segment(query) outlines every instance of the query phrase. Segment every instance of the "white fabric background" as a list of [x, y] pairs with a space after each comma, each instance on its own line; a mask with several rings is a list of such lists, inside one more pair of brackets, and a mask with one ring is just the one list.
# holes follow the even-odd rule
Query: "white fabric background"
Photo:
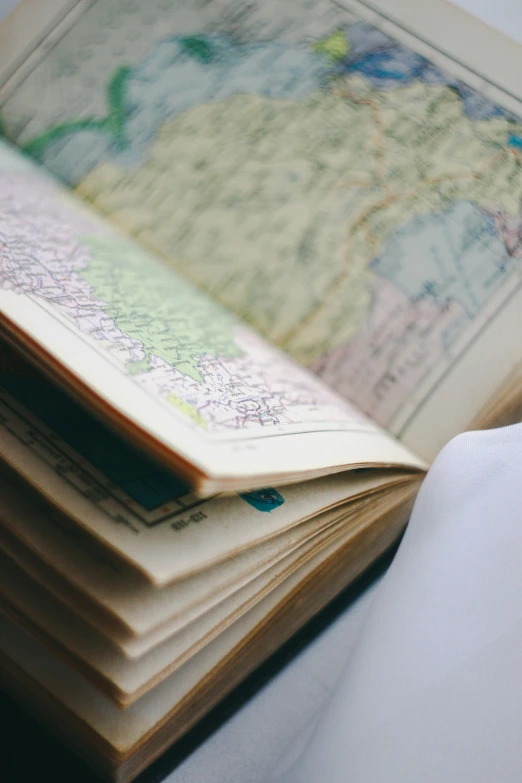
[[290, 771], [275, 778], [273, 783], [441, 783], [509, 783], [522, 780], [522, 425], [499, 430], [461, 435], [442, 450], [423, 485], [401, 547], [377, 591], [333, 695], [299, 761]]
[[[277, 783], [369, 783], [420, 782], [499, 783], [522, 780], [522, 754], [519, 748], [522, 723], [522, 625], [522, 571], [520, 564], [522, 549], [522, 427], [460, 439], [442, 455], [424, 487], [405, 541], [384, 581], [374, 585], [327, 630], [166, 779], [165, 783], [262, 783], [277, 769], [287, 773]], [[455, 3], [522, 41], [522, 3], [518, 0], [459, 0]], [[18, 1], [0, 0], [0, 20]], [[307, 752], [296, 768], [287, 770], [304, 746]], [[314, 727], [334, 691], [335, 697]]]
[[6, 16], [8, 12], [18, 4], [19, 0], [0, 0], [0, 20], [5, 16]]

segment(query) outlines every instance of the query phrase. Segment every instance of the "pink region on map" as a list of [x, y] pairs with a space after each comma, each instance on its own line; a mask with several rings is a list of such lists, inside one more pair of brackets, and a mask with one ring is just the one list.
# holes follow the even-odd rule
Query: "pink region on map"
[[487, 210], [495, 222], [495, 227], [498, 235], [503, 242], [510, 257], [515, 258], [522, 258], [522, 217], [519, 215], [507, 216], [499, 210]]
[[441, 307], [432, 298], [426, 297], [413, 302], [395, 286], [384, 278], [376, 277], [373, 287], [373, 302], [367, 317], [362, 323], [354, 339], [336, 348], [317, 361], [312, 368], [324, 381], [383, 426], [387, 426], [402, 404], [406, 401], [429, 370], [445, 355], [453, 328], [468, 318], [461, 306], [453, 300]]

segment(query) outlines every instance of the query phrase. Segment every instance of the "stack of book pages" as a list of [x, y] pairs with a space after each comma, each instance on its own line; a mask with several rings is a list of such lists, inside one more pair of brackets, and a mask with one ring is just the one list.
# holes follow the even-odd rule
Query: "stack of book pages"
[[516, 420], [520, 407], [522, 308], [522, 107], [517, 94], [521, 48], [440, 0], [425, 1], [421, 19], [414, 0], [279, 2], [80, 0], [24, 1], [0, 26], [0, 356], [0, 656], [2, 687], [107, 779], [127, 783], [183, 735], [334, 597], [399, 540], [427, 467], [448, 440], [469, 428]]
[[120, 780], [130, 779], [192, 725], [330, 599], [396, 540], [404, 525], [418, 481], [406, 470], [356, 470], [349, 476], [337, 474], [294, 485], [207, 499], [179, 490], [179, 480], [96, 419], [46, 379], [21, 362], [4, 345], [1, 377], [2, 455], [4, 465], [0, 479], [0, 533], [1, 659], [5, 673], [4, 686], [59, 732], [102, 773]]

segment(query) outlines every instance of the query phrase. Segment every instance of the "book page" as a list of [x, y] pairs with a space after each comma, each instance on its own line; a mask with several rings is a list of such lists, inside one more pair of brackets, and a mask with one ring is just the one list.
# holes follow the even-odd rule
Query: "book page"
[[[0, 547], [59, 598], [103, 633], [110, 636], [131, 657], [176, 632], [267, 570], [303, 544], [315, 537], [331, 524], [329, 514], [336, 519], [347, 511], [334, 508], [283, 530], [275, 535], [193, 575], [161, 588], [144, 579], [96, 545], [73, 526], [64, 524], [59, 518], [29, 499], [25, 494], [0, 476]], [[364, 484], [365, 503], [379, 494], [389, 495], [399, 483], [405, 483], [413, 497], [416, 487], [399, 475], [393, 482], [371, 472]], [[358, 510], [363, 501], [355, 498]], [[138, 636], [141, 645], [135, 644]]]
[[[36, 168], [5, 145], [0, 150], [0, 330], [93, 409], [207, 495], [219, 489], [247, 489], [276, 481], [283, 484], [300, 477], [311, 477], [344, 467], [381, 464], [420, 465], [419, 461], [317, 379], [260, 338], [243, 323], [158, 260], [110, 228], [68, 196]], [[17, 388], [25, 387], [33, 381], [21, 378]]]
[[[270, 620], [270, 614], [298, 589], [306, 588], [307, 577], [317, 574], [321, 566], [333, 564], [336, 553], [342, 552], [342, 542], [336, 541], [317, 554], [242, 617], [164, 681], [162, 688], [156, 688], [123, 711], [83, 677], [62, 662], [0, 612], [0, 657], [6, 656], [14, 661], [25, 671], [46, 686], [52, 694], [104, 738], [123, 756], [130, 753], [169, 717], [175, 721], [170, 727], [171, 741], [184, 731], [176, 719], [176, 709], [189, 694], [199, 697], [198, 687], [208, 696], [204, 689], [209, 684], [205, 680], [215, 667], [222, 667], [233, 650], [237, 649], [243, 657], [236, 661], [237, 667], [245, 669], [245, 654], [252, 656], [254, 651], [248, 649], [248, 639], [255, 629]], [[395, 515], [405, 521], [405, 515], [391, 502], [390, 523]], [[350, 572], [350, 558], [344, 549], [343, 570]], [[222, 695], [228, 691], [231, 678], [230, 674], [223, 681]], [[258, 662], [267, 657], [267, 651], [263, 652], [261, 643], [258, 648]], [[352, 535], [346, 530], [346, 537], [350, 540]]]
[[373, 0], [330, 0], [279, 2], [148, 2], [146, 8], [131, 10], [125, 0], [93, 1], [56, 34], [48, 51], [37, 47], [31, 65], [6, 72], [0, 105], [6, 134], [129, 232], [238, 313], [384, 427], [429, 459], [477, 414], [521, 358], [516, 335], [522, 327], [520, 213], [522, 137], [519, 74], [522, 47], [442, 0]]
[[[82, 408], [59, 389], [36, 373], [28, 374], [24, 364], [21, 371], [0, 372], [0, 459], [50, 504], [48, 524], [57, 524], [83, 544], [87, 532], [109, 563], [120, 560], [144, 574], [149, 581], [159, 584], [174, 582], [275, 536], [334, 506], [339, 505], [397, 479], [397, 471], [354, 471], [351, 476], [338, 474], [277, 490], [273, 488], [204, 500], [191, 495], [175, 476], [134, 448], [120, 436]], [[5, 502], [0, 510], [3, 519], [11, 513], [9, 502]]]
[[335, 542], [346, 542], [352, 536], [354, 541], [361, 527], [361, 523], [370, 509], [376, 516], [388, 506], [391, 498], [396, 502], [410, 498], [408, 489], [403, 489], [362, 504], [355, 503], [348, 511], [328, 512], [331, 520], [325, 530], [274, 565], [261, 575], [194, 621], [138, 657], [132, 659], [114, 646], [112, 637], [101, 634], [58, 599], [11, 559], [0, 552], [0, 596], [7, 605], [5, 612], [52, 648], [53, 639], [70, 654], [59, 648], [55, 651], [74, 666], [81, 660], [88, 666], [87, 675], [106, 692], [123, 705], [132, 703], [178, 668], [281, 584], [308, 561]]

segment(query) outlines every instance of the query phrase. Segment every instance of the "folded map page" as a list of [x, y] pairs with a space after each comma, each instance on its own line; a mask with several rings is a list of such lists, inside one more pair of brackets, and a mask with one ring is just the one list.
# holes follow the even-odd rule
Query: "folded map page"
[[[5, 335], [16, 340], [103, 415], [126, 428], [128, 435], [159, 454], [180, 473], [202, 487], [206, 477], [205, 491], [219, 487], [219, 478], [247, 488], [268, 478], [284, 483], [295, 475], [314, 476], [344, 467], [393, 463], [418, 467], [422, 464], [354, 408], [259, 337], [227, 311], [166, 266], [131, 243], [72, 200], [37, 169], [4, 145], [0, 150], [0, 210], [3, 251], [0, 283], [1, 327]], [[303, 439], [314, 432], [316, 449], [302, 449]]]

